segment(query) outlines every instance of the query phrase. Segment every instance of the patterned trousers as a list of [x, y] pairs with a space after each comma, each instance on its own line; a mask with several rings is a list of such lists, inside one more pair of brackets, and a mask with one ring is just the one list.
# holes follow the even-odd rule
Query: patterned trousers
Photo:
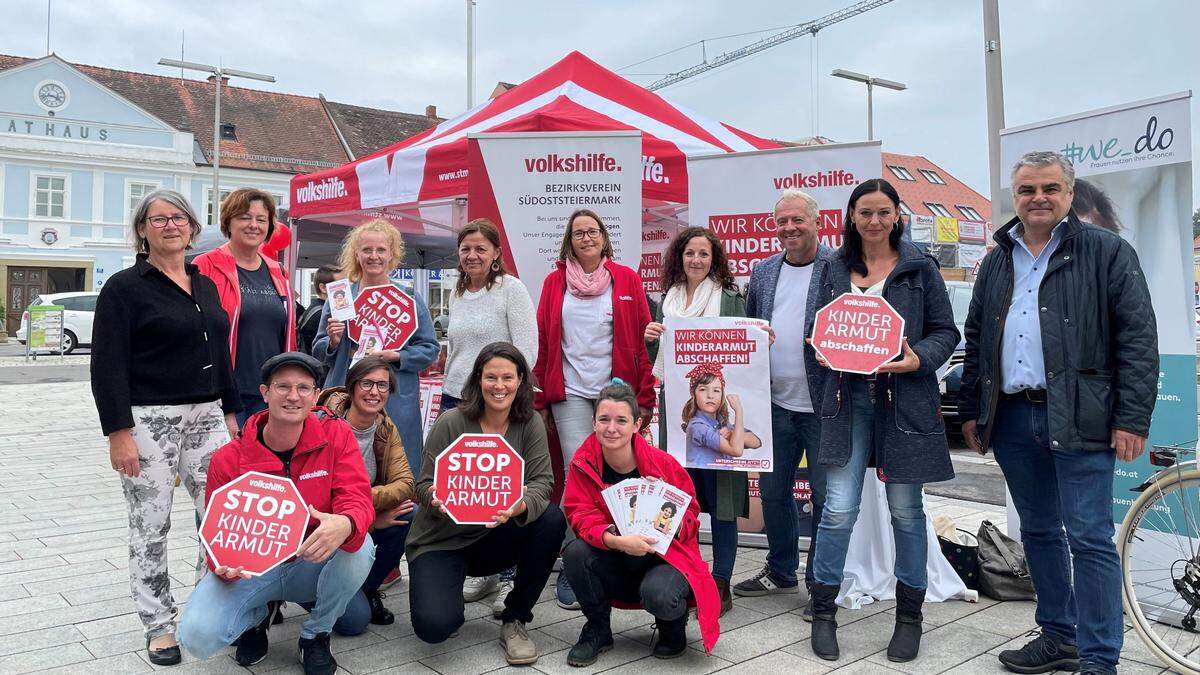
[[212, 454], [231, 439], [218, 401], [199, 404], [132, 406], [135, 421], [132, 436], [139, 452], [140, 472], [137, 477], [122, 476], [123, 489], [129, 509], [129, 527], [130, 577], [132, 596], [148, 640], [175, 632], [177, 612], [171, 592], [167, 561], [167, 539], [170, 528], [174, 487], [177, 476], [192, 499], [198, 519], [203, 515], [207, 471]]

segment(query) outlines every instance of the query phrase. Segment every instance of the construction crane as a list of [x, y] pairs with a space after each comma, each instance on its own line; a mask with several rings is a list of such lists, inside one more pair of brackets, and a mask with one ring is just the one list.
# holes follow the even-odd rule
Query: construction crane
[[666, 76], [649, 85], [647, 89], [654, 91], [677, 83], [779, 45], [805, 35], [816, 35], [821, 29], [887, 4], [893, 0], [865, 0], [814, 20], [799, 24], [785, 31], [765, 38], [745, 46], [719, 55], [713, 59]]

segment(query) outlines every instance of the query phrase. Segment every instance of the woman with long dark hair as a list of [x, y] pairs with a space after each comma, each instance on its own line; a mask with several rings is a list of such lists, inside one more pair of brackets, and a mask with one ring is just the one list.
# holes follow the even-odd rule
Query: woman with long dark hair
[[[516, 565], [517, 570], [512, 591], [507, 595], [500, 617], [502, 624], [500, 643], [510, 664], [531, 664], [539, 655], [526, 627], [533, 619], [533, 609], [552, 571], [567, 524], [560, 509], [550, 501], [554, 480], [543, 421], [533, 410], [533, 385], [527, 363], [519, 350], [511, 344], [500, 342], [485, 346], [477, 356], [463, 390], [463, 402], [439, 416], [426, 441], [416, 491], [422, 507], [416, 511], [405, 549], [409, 560], [411, 621], [416, 635], [425, 642], [442, 643], [464, 623], [464, 604], [461, 593], [466, 576], [489, 576]], [[512, 508], [495, 513], [489, 525], [458, 525], [449, 517], [433, 489], [435, 458], [464, 433], [500, 435], [524, 460], [523, 498]]]
[[834, 371], [826, 376], [820, 405], [821, 437], [818, 461], [826, 467], [826, 501], [818, 528], [812, 595], [812, 650], [823, 659], [836, 660], [839, 656], [836, 632], [836, 599], [842, 583], [851, 534], [858, 516], [866, 468], [873, 465], [884, 483], [896, 549], [896, 625], [887, 652], [889, 660], [905, 663], [915, 658], [920, 646], [922, 611], [927, 583], [927, 529], [922, 497], [922, 483], [948, 480], [954, 476], [942, 420], [936, 371], [949, 357], [960, 338], [954, 323], [952, 308], [936, 261], [909, 242], [903, 241], [899, 194], [886, 180], [872, 179], [859, 184], [851, 194], [846, 213], [844, 243], [825, 273], [821, 290], [823, 304], [846, 292], [882, 296], [905, 321], [901, 356], [868, 376]]
[[[664, 298], [651, 323], [647, 325], [644, 335], [651, 353], [654, 375], [661, 381], [664, 377], [663, 358], [659, 348], [659, 340], [665, 329], [662, 322], [665, 317], [742, 317], [746, 315], [744, 299], [739, 295], [736, 283], [730, 271], [724, 245], [708, 228], [690, 227], [678, 233], [668, 246], [663, 259], [661, 286]], [[714, 556], [712, 573], [721, 599], [721, 615], [733, 608], [730, 583], [737, 552], [737, 518], [749, 516], [748, 476], [744, 472], [691, 468], [689, 472], [694, 483], [701, 511], [710, 514]], [[667, 424], [659, 424], [659, 447], [666, 448]], [[712, 420], [712, 433], [719, 434], [721, 425]], [[660, 394], [660, 411], [665, 408]]]

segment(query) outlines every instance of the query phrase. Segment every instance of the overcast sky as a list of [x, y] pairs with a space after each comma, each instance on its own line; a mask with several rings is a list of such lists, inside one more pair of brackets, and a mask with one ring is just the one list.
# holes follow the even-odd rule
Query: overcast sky
[[[186, 59], [272, 74], [279, 83], [263, 87], [311, 96], [320, 93], [335, 101], [415, 112], [433, 103], [444, 118], [466, 109], [465, 6], [464, 0], [206, 0], [53, 0], [50, 48], [68, 61], [153, 73], [178, 73], [155, 64], [160, 57], [178, 58], [184, 31]], [[925, 155], [985, 195], [988, 191], [986, 124], [981, 0], [897, 0], [823, 30], [818, 37], [819, 134], [842, 142], [866, 138], [864, 86], [828, 76], [833, 68], [843, 68], [907, 83], [907, 92], [876, 90], [875, 132], [886, 151]], [[1012, 126], [1185, 90], [1200, 91], [1200, 3], [1193, 0], [1000, 0], [1006, 124]], [[628, 68], [633, 63], [706, 38], [709, 56], [744, 45], [770, 32], [715, 40], [721, 36], [791, 26], [848, 6], [853, 0], [766, 1], [762, 0], [618, 0], [583, 2], [564, 0], [478, 0], [476, 15], [476, 102], [486, 97], [498, 80], [519, 83], [575, 49], [642, 84], [701, 61], [699, 45]], [[660, 91], [666, 98], [759, 135], [793, 140], [813, 134], [811, 38], [804, 37]], [[5, 0], [0, 51], [32, 58], [45, 54], [47, 0]], [[1200, 147], [1200, 106], [1192, 104], [1193, 158]], [[1200, 205], [1200, 173], [1194, 172], [1194, 202]]]

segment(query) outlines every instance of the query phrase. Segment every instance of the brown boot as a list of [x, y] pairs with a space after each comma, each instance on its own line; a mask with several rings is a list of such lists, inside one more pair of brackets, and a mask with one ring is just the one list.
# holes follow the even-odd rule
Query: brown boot
[[722, 578], [715, 578], [720, 600], [720, 616], [723, 616], [733, 608], [733, 602], [730, 587], [730, 581]]

